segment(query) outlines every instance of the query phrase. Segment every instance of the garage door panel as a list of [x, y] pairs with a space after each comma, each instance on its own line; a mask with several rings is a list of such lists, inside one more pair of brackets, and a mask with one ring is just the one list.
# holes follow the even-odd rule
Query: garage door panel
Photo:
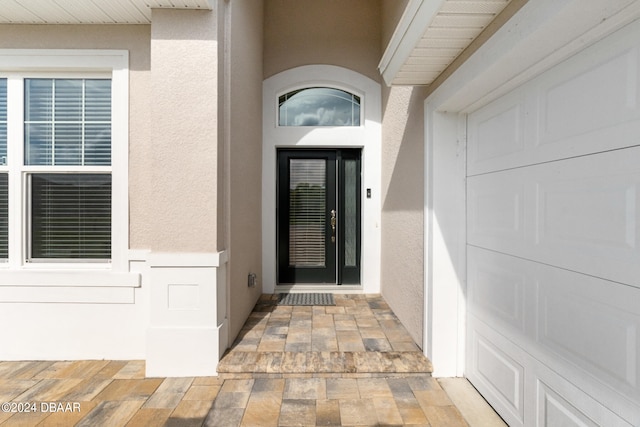
[[547, 246], [582, 246], [619, 248], [624, 251], [633, 251], [636, 244], [637, 208], [636, 203], [637, 187], [633, 176], [611, 176], [607, 177], [593, 177], [581, 179], [572, 179], [565, 181], [537, 182], [537, 209], [538, 213], [537, 244]]
[[640, 39], [636, 36], [640, 30], [640, 23], [636, 22], [620, 31], [618, 37], [608, 38], [556, 67], [552, 72], [543, 74], [505, 96], [473, 112], [468, 118], [468, 158], [467, 171], [470, 176], [634, 146], [639, 144], [637, 136], [640, 132]]
[[[522, 176], [522, 171], [515, 170], [499, 174], [492, 174], [469, 178], [467, 190], [468, 228], [468, 242], [480, 245], [486, 245], [494, 248], [500, 245], [516, 248], [522, 248], [526, 245], [525, 238], [525, 223], [524, 219], [525, 207], [525, 181]], [[506, 175], [509, 179], [504, 179]]]
[[638, 93], [639, 71], [637, 46], [618, 53], [613, 52], [612, 56], [604, 59], [600, 62], [594, 61], [582, 71], [576, 73], [573, 67], [565, 67], [563, 71], [542, 78], [539, 87], [540, 105], [540, 145], [555, 143], [564, 139], [593, 132], [620, 124], [638, 118]]
[[[640, 424], [640, 407], [636, 398], [627, 394], [622, 396], [614, 397], [601, 385], [584, 381], [584, 374], [577, 380], [571, 376], [572, 371], [571, 366], [555, 366], [546, 364], [505, 336], [499, 333], [493, 327], [474, 315], [470, 315], [468, 336], [470, 345], [467, 355], [467, 371], [465, 375], [492, 405], [510, 426], [532, 425], [549, 427], [564, 426], [589, 426], [628, 427]], [[479, 363], [482, 358], [486, 359]]]
[[467, 270], [469, 286], [468, 291], [468, 310], [501, 331], [512, 330], [514, 334], [520, 334], [524, 336], [527, 332], [525, 322], [525, 292], [532, 287], [527, 270], [531, 265], [524, 265], [520, 260], [507, 258], [501, 254], [469, 246], [468, 253], [468, 266]]
[[640, 304], [640, 289], [503, 254], [470, 246], [468, 250], [468, 307], [470, 314], [556, 370], [564, 372], [570, 380], [583, 385], [598, 383], [600, 391], [604, 388], [640, 401]]
[[640, 287], [640, 186], [640, 146], [626, 149], [472, 177], [468, 178], [468, 242], [472, 245], [489, 249], [631, 285]]
[[490, 330], [480, 324], [475, 324], [474, 329], [470, 330], [471, 351], [469, 353], [467, 376], [483, 394], [493, 396], [492, 405], [499, 407], [498, 411], [510, 426], [523, 425], [524, 413], [524, 391], [525, 387], [524, 366], [518, 360], [518, 351], [510, 351], [508, 342], [501, 337], [493, 334]]
[[581, 411], [573, 406], [542, 381], [538, 381], [538, 408], [537, 421], [536, 425], [541, 427], [546, 426], [586, 427], [598, 427], [598, 424]]
[[516, 157], [525, 150], [525, 134], [524, 129], [526, 121], [526, 110], [523, 98], [520, 93], [504, 98], [499, 101], [490, 105], [468, 117], [469, 134], [467, 160], [471, 168], [494, 163], [500, 164], [505, 158]]
[[535, 426], [545, 427], [568, 426], [591, 427], [601, 426], [614, 427], [630, 427], [635, 424], [624, 421], [616, 412], [609, 409], [567, 381], [559, 374], [550, 370], [533, 359], [526, 362], [531, 366], [532, 376], [536, 376], [533, 382], [534, 389], [530, 393], [535, 393]]
[[[603, 300], [585, 296], [585, 287], [595, 285], [586, 280], [583, 286], [573, 286], [574, 289], [558, 290], [560, 276], [567, 275], [560, 272], [544, 271], [539, 283], [538, 320], [538, 342], [552, 352], [569, 360], [590, 373], [594, 373], [616, 387], [622, 386], [640, 398], [639, 379], [640, 331], [640, 315], [625, 310], [614, 300], [621, 297], [619, 285], [602, 286], [602, 289], [593, 289], [592, 293], [600, 293]], [[632, 297], [640, 298], [640, 293], [636, 292]], [[575, 284], [578, 278], [571, 278]]]

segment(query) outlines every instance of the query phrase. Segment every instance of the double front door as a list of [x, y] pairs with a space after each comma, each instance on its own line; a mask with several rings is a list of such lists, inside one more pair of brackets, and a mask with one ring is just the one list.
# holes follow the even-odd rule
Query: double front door
[[277, 239], [278, 284], [360, 284], [361, 196], [360, 150], [354, 149], [315, 150], [297, 149], [278, 150]]

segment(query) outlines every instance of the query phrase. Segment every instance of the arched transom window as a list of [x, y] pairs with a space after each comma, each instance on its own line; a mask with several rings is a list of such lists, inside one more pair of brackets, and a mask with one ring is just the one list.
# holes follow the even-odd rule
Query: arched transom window
[[324, 87], [313, 87], [292, 91], [279, 97], [279, 126], [360, 126], [360, 97], [351, 93], [339, 89]]

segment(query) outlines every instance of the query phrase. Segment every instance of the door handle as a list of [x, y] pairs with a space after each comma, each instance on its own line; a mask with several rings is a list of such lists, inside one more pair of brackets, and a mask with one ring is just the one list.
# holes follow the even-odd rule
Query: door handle
[[336, 236], [336, 221], [337, 223], [336, 214], [336, 210], [331, 210], [330, 213], [331, 214], [330, 223], [332, 231], [331, 242], [335, 244], [336, 239], [335, 234]]

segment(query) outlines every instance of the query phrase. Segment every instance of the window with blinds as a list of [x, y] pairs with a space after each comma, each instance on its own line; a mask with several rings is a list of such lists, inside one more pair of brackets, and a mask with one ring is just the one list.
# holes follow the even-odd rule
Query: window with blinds
[[111, 80], [101, 79], [25, 79], [25, 165], [79, 165], [83, 166], [111, 164]]
[[26, 78], [24, 83], [24, 163], [27, 179], [26, 198], [28, 202], [29, 234], [28, 261], [75, 260], [109, 260], [111, 256], [111, 199], [112, 195], [111, 174], [111, 81], [107, 79], [34, 79]]
[[8, 258], [8, 175], [5, 173], [0, 173], [0, 261], [6, 261]]
[[7, 79], [0, 79], [0, 167], [7, 165]]
[[67, 259], [109, 259], [111, 254], [111, 176], [107, 174], [31, 174], [30, 179], [31, 219], [31, 258], [36, 259], [58, 258]]
[[289, 159], [289, 209], [289, 265], [297, 267], [321, 267], [325, 265], [325, 247], [326, 211], [326, 159]]
[[2, 169], [6, 170], [7, 160], [7, 79], [0, 79], [0, 262], [8, 260], [8, 173], [2, 173]]

